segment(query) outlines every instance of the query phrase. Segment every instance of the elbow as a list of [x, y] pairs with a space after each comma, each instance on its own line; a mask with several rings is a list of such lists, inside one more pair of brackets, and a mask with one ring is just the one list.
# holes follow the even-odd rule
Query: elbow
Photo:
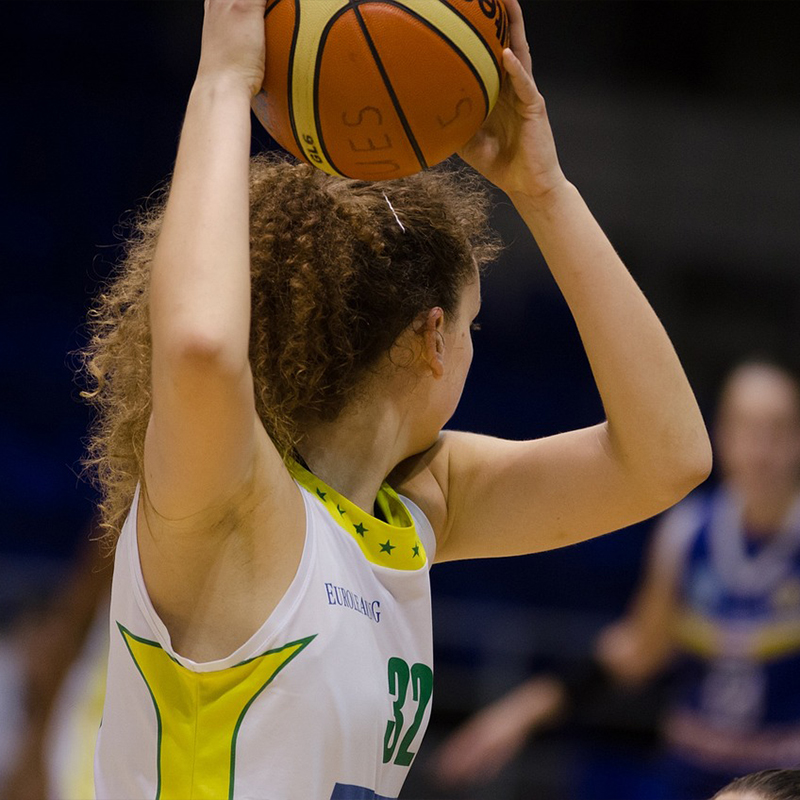
[[206, 363], [213, 364], [223, 360], [225, 355], [225, 343], [222, 337], [218, 337], [209, 333], [199, 331], [175, 335], [170, 347], [170, 354], [174, 360], [202, 364]]
[[712, 448], [705, 429], [697, 433], [695, 441], [669, 447], [663, 454], [657, 481], [659, 487], [656, 493], [662, 510], [674, 505], [705, 481], [710, 475], [713, 464]]
[[704, 445], [697, 454], [693, 463], [692, 482], [691, 489], [695, 488], [707, 480], [711, 473], [713, 468], [713, 454], [711, 444], [707, 435], [704, 431]]
[[692, 491], [706, 481], [711, 472], [712, 466], [710, 448], [708, 454], [682, 464], [680, 469], [677, 469], [672, 477], [671, 485], [673, 500], [667, 505], [672, 505], [681, 500]]
[[[206, 331], [194, 331], [172, 336], [170, 342], [162, 349], [162, 358], [175, 374], [185, 373], [200, 374], [237, 374], [247, 366], [247, 353], [238, 354], [225, 338]], [[157, 346], [153, 349], [157, 353]]]
[[705, 426], [701, 424], [694, 434], [693, 441], [686, 442], [681, 447], [677, 448], [679, 468], [678, 473], [685, 487], [685, 494], [697, 487], [709, 477], [713, 466], [713, 455], [711, 443]]

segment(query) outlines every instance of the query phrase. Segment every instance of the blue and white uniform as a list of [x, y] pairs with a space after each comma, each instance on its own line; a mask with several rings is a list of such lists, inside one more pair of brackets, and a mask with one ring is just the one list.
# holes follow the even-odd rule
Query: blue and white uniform
[[670, 749], [686, 761], [710, 772], [738, 774], [761, 769], [796, 766], [800, 761], [800, 500], [790, 509], [781, 528], [770, 535], [751, 536], [742, 526], [741, 509], [736, 497], [723, 489], [704, 497], [693, 497], [676, 508], [666, 522], [656, 557], [679, 560], [678, 612], [675, 631], [680, 654], [678, 694], [666, 718], [665, 730]]

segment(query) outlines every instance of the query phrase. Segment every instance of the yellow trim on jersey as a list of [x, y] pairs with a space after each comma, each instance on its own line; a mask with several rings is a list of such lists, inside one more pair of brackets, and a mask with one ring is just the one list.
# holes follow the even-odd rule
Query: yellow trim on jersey
[[417, 534], [413, 518], [393, 489], [385, 481], [379, 491], [376, 502], [386, 521], [381, 520], [367, 513], [318, 478], [293, 459], [289, 459], [287, 465], [293, 477], [313, 495], [325, 508], [334, 521], [354, 539], [369, 562], [382, 566], [407, 571], [420, 570], [427, 562], [427, 556], [422, 542]]
[[676, 624], [676, 639], [685, 649], [704, 658], [711, 658], [723, 655], [734, 655], [752, 658], [762, 661], [768, 661], [800, 650], [800, 625], [796, 619], [780, 622], [755, 623], [746, 627], [733, 625], [729, 627], [721, 625], [716, 621], [699, 614], [689, 612], [681, 614]]
[[138, 637], [117, 623], [126, 646], [151, 695], [158, 723], [157, 762], [158, 786], [154, 800], [220, 800], [233, 797], [237, 737], [243, 718], [256, 698], [285, 666], [313, 640], [315, 635], [295, 641], [229, 668], [208, 672], [195, 672], [184, 667], [167, 654], [158, 643]]
[[314, 97], [315, 75], [320, 39], [323, 32], [331, 17], [338, 11], [348, 5], [349, 0], [313, 0], [315, 1], [296, 4], [299, 16], [293, 54], [291, 82], [291, 100], [295, 131], [299, 145], [310, 162], [329, 174], [342, 175], [329, 162], [323, 151], [316, 119]]
[[403, 0], [403, 5], [427, 21], [457, 46], [472, 64], [480, 75], [489, 100], [489, 111], [492, 109], [499, 95], [500, 87], [500, 77], [494, 57], [489, 48], [464, 19], [455, 11], [444, 3], [432, 0]]

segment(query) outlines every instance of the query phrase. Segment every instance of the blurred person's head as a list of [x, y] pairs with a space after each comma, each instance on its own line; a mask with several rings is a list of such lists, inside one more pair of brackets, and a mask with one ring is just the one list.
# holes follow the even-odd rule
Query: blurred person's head
[[742, 363], [733, 369], [725, 381], [718, 406], [715, 437], [716, 453], [723, 479], [741, 495], [745, 504], [762, 501], [766, 498], [784, 496], [800, 485], [800, 379], [789, 368], [767, 360], [753, 360]]
[[800, 769], [782, 770], [775, 769], [754, 773], [735, 780], [719, 791], [711, 800], [798, 800], [800, 796]]

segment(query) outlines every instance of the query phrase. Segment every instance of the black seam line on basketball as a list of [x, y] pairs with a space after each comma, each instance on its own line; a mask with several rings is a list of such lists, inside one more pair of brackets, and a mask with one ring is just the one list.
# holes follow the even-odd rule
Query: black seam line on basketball
[[297, 40], [299, 35], [300, 19], [300, 0], [294, 0], [295, 10], [295, 20], [292, 40], [290, 49], [288, 67], [288, 76], [287, 99], [291, 129], [300, 154], [305, 154], [305, 150], [300, 141], [297, 130], [294, 110], [293, 89], [293, 72]]
[[[389, 5], [402, 10], [436, 34], [449, 45], [458, 56], [464, 61], [465, 65], [469, 68], [476, 80], [483, 96], [485, 107], [484, 119], [488, 116], [490, 109], [488, 90], [482, 77], [475, 66], [457, 44], [436, 27], [432, 23], [409, 8], [396, 0], [380, 0], [382, 5]], [[359, 5], [364, 4], [372, 0], [355, 0]], [[483, 41], [478, 31], [476, 29], [475, 34]]]
[[[503, 75], [499, 64], [495, 54], [483, 35], [467, 16], [463, 14], [450, 3], [446, 0], [438, 0], [450, 10], [463, 20], [463, 21], [475, 34], [489, 53], [498, 75], [498, 78], [502, 84]], [[498, 8], [498, 13], [502, 13]]]
[[266, 8], [264, 14], [264, 18], [266, 18], [269, 13], [282, 1], [280, 0], [274, 0], [274, 2]]
[[318, 46], [315, 67], [313, 93], [313, 108], [319, 144], [325, 156], [333, 170], [343, 177], [351, 178], [337, 167], [330, 155], [325, 144], [319, 111], [319, 86], [321, 70], [321, 63], [324, 52], [325, 43], [333, 26], [340, 17], [353, 9], [349, 4], [339, 9], [329, 20], [322, 32]]
[[352, 6], [371, 52], [401, 123], [422, 169], [426, 169], [428, 165], [412, 131], [409, 123], [403, 111], [382, 61], [358, 7], [354, 2]]
[[[503, 76], [500, 66], [493, 50], [477, 27], [472, 23], [470, 19], [453, 6], [448, 0], [438, 0], [461, 19], [473, 32], [487, 51], [491, 58], [499, 79], [502, 83]], [[418, 15], [406, 6], [392, 0], [377, 0], [383, 4], [391, 5], [399, 8], [419, 19]], [[351, 5], [358, 6], [376, 2], [376, 0], [350, 0]], [[441, 32], [434, 28], [436, 32], [441, 34]], [[426, 20], [423, 20], [429, 25], [431, 24]]]

